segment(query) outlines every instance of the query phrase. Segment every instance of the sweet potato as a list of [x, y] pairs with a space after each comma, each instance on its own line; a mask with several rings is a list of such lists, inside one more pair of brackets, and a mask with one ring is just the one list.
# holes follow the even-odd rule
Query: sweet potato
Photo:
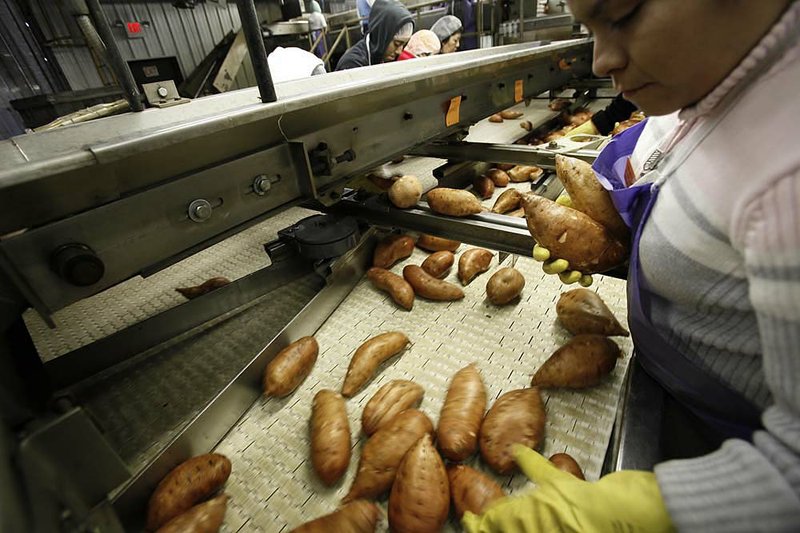
[[487, 296], [490, 302], [496, 305], [505, 305], [516, 299], [521, 293], [525, 285], [525, 278], [519, 271], [512, 267], [504, 267], [495, 272], [488, 281], [486, 288]]
[[506, 172], [511, 169], [515, 167], [516, 165], [512, 163], [498, 163], [494, 166], [498, 169]]
[[492, 114], [488, 119], [489, 122], [496, 123], [502, 123], [503, 121], [503, 117], [499, 114]]
[[453, 378], [448, 389], [440, 415], [437, 431], [438, 444], [443, 456], [452, 461], [462, 461], [474, 454], [478, 447], [478, 436], [485, 411], [487, 402], [486, 390], [478, 370], [474, 364], [470, 364], [458, 371]]
[[522, 204], [525, 210], [528, 228], [534, 239], [543, 247], [548, 249], [553, 257], [563, 259], [569, 262], [569, 268], [587, 274], [603, 272], [622, 264], [628, 256], [628, 249], [604, 227], [580, 211], [564, 206], [545, 198], [532, 194], [523, 195]]
[[362, 412], [362, 430], [366, 435], [371, 435], [387, 424], [398, 414], [408, 409], [419, 405], [424, 395], [424, 388], [410, 380], [394, 380], [382, 386], [369, 401]]
[[422, 262], [421, 268], [430, 275], [436, 278], [444, 278], [452, 266], [455, 260], [453, 252], [443, 250], [432, 254]]
[[302, 382], [310, 372], [317, 359], [319, 347], [315, 337], [307, 336], [296, 341], [280, 351], [268, 364], [263, 375], [264, 396], [284, 397], [294, 391]]
[[344, 505], [336, 511], [306, 523], [294, 529], [289, 533], [374, 533], [382, 513], [380, 509], [375, 503], [364, 500], [356, 500]]
[[216, 533], [220, 528], [222, 524], [227, 506], [228, 495], [223, 494], [194, 506], [184, 513], [179, 515], [168, 522], [156, 531], [156, 533]]
[[199, 285], [191, 287], [177, 288], [175, 290], [188, 299], [193, 299], [210, 292], [216, 289], [231, 283], [229, 279], [225, 277], [213, 277]]
[[448, 517], [450, 495], [448, 477], [442, 460], [432, 443], [430, 435], [424, 435], [406, 454], [399, 467], [390, 495], [388, 509], [389, 524], [393, 533], [432, 533], [440, 531]]
[[162, 479], [149, 499], [147, 512], [146, 529], [150, 531], [155, 531], [174, 518], [186, 512], [196, 504], [204, 500], [213, 494], [225, 484], [231, 472], [231, 463], [228, 458], [220, 454], [211, 453], [197, 456], [187, 460], [176, 467]]
[[418, 178], [412, 175], [405, 175], [394, 181], [388, 191], [388, 197], [392, 204], [401, 209], [409, 208], [417, 204], [421, 197], [423, 192], [422, 186]]
[[592, 118], [592, 113], [585, 109], [577, 109], [574, 113], [565, 115], [565, 122], [574, 127], [579, 126], [583, 124]]
[[517, 189], [511, 188], [501, 193], [491, 210], [492, 212], [502, 214], [519, 208], [522, 197], [522, 194]]
[[491, 478], [485, 474], [466, 465], [450, 465], [447, 470], [450, 487], [451, 499], [459, 521], [465, 512], [469, 511], [479, 516], [489, 504], [505, 496], [501, 487]]
[[549, 459], [558, 469], [569, 473], [582, 480], [586, 480], [582, 470], [573, 457], [565, 453], [558, 453], [551, 456]]
[[489, 169], [485, 175], [493, 182], [496, 187], [506, 187], [510, 180], [508, 175], [505, 170], [500, 168]]
[[504, 214], [507, 216], [522, 218], [526, 217], [525, 216], [525, 212], [523, 208], [519, 208]]
[[376, 370], [383, 362], [396, 355], [406, 347], [409, 342], [408, 338], [403, 332], [394, 331], [380, 334], [366, 341], [357, 349], [350, 362], [342, 389], [342, 394], [346, 397], [352, 397], [373, 377]]
[[485, 176], [477, 176], [473, 181], [473, 190], [480, 198], [485, 199], [491, 198], [493, 196], [495, 189], [495, 184], [489, 177]]
[[520, 123], [520, 127], [525, 130], [530, 132], [534, 129], [534, 125], [531, 121], [525, 120], [527, 121], [521, 121]]
[[461, 242], [440, 237], [433, 236], [428, 234], [421, 234], [416, 244], [422, 249], [433, 252], [440, 251], [448, 251], [455, 252], [461, 244]]
[[372, 173], [367, 176], [367, 179], [380, 190], [387, 191], [390, 189], [394, 182], [394, 179], [388, 178]]
[[459, 279], [463, 285], [467, 285], [479, 274], [485, 272], [489, 269], [494, 254], [487, 250], [480, 248], [473, 248], [462, 253], [459, 259], [458, 270], [458, 275]]
[[462, 289], [451, 283], [435, 278], [416, 265], [407, 265], [403, 270], [403, 276], [413, 288], [416, 294], [425, 298], [438, 301], [451, 301], [461, 299], [465, 296]]
[[571, 333], [575, 335], [582, 334], [597, 334], [609, 336], [629, 336], [628, 332], [617, 320], [600, 296], [593, 291], [583, 288], [577, 288], [561, 294], [556, 306], [557, 316], [562, 325]]
[[419, 410], [413, 409], [407, 409], [395, 417], [387, 424], [370, 437], [364, 445], [355, 478], [348, 493], [342, 501], [346, 502], [361, 498], [373, 499], [378, 497], [391, 488], [398, 468], [407, 451], [424, 435], [433, 433], [433, 426], [429, 418]]
[[532, 385], [544, 388], [554, 388], [558, 387], [578, 389], [596, 385], [615, 368], [617, 359], [622, 355], [618, 345], [608, 338], [602, 335], [577, 335], [564, 345], [555, 351], [551, 356], [535, 373], [532, 380]]
[[519, 111], [509, 110], [504, 110], [499, 113], [501, 117], [505, 120], [506, 119], [517, 119], [524, 115], [523, 114], [523, 113]]
[[621, 239], [626, 239], [629, 231], [619, 214], [612, 201], [609, 193], [601, 184], [589, 163], [575, 158], [559, 155], [555, 155], [557, 177], [561, 180], [571, 200], [573, 208], [582, 212], [606, 228], [614, 235]]
[[388, 269], [398, 261], [409, 257], [413, 251], [414, 245], [414, 241], [410, 236], [404, 235], [389, 235], [380, 241], [376, 247], [373, 257], [373, 266], [381, 268]]
[[545, 410], [538, 388], [527, 388], [510, 391], [498, 398], [485, 417], [480, 430], [480, 449], [483, 460], [496, 472], [504, 475], [513, 472], [516, 467], [512, 452], [512, 445], [520, 444], [536, 449], [542, 443], [545, 424]]
[[372, 282], [375, 287], [388, 293], [395, 303], [408, 310], [412, 310], [414, 299], [414, 292], [412, 287], [404, 278], [385, 269], [376, 267], [372, 267], [367, 272], [368, 279]]
[[508, 172], [509, 177], [511, 182], [519, 182], [534, 181], [540, 178], [544, 172], [539, 166], [517, 165]]
[[311, 428], [311, 456], [313, 468], [322, 482], [329, 486], [337, 482], [346, 471], [350, 463], [351, 443], [351, 437], [345, 402], [341, 395], [332, 390], [322, 389], [315, 395], [312, 405]]
[[548, 105], [548, 108], [553, 111], [561, 111], [565, 109], [571, 105], [571, 100], [562, 98], [557, 98], [550, 101]]
[[463, 217], [479, 213], [483, 210], [477, 198], [470, 192], [465, 190], [439, 187], [429, 191], [426, 196], [430, 209], [437, 213], [457, 217]]

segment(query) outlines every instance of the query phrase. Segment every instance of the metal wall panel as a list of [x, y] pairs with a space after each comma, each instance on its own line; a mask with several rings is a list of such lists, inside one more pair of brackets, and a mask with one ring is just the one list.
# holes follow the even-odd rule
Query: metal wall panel
[[55, 83], [47, 69], [46, 58], [39, 49], [21, 13], [13, 0], [0, 0], [0, 139], [4, 139], [24, 132], [24, 123], [18, 113], [11, 108], [9, 101], [51, 92]]
[[[144, 59], [168, 56], [176, 56], [184, 77], [188, 76], [223, 37], [230, 31], [237, 31], [241, 26], [235, 2], [228, 2], [224, 5], [210, 2], [198, 3], [194, 9], [177, 9], [170, 2], [117, 1], [102, 4], [124, 60]], [[37, 19], [73, 90], [99, 87], [110, 81], [104, 73], [99, 74], [76, 23], [62, 1], [32, 0]], [[256, 85], [248, 57], [237, 79], [237, 88]], [[125, 26], [126, 22], [150, 23], [143, 27], [142, 37], [128, 38]]]

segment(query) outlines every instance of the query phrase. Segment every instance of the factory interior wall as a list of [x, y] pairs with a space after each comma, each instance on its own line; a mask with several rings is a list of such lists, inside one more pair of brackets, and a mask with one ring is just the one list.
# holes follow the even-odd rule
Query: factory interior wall
[[[178, 9], [170, 2], [104, 1], [102, 6], [110, 23], [123, 59], [130, 60], [176, 56], [185, 79], [229, 31], [238, 31], [241, 25], [235, 2], [219, 3], [211, 2], [197, 3], [193, 9]], [[52, 52], [69, 83], [69, 90], [80, 90], [107, 86], [115, 83], [111, 74], [100, 58], [95, 57], [88, 47], [65, 2], [48, 0], [30, 0], [31, 7], [45, 38], [45, 44]], [[237, 76], [233, 89], [257, 85], [249, 58], [245, 58]], [[141, 37], [128, 37], [125, 25], [128, 21], [142, 23]]]

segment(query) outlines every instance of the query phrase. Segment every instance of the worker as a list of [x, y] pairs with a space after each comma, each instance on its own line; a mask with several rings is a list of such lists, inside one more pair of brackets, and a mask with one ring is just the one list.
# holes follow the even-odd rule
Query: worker
[[402, 52], [404, 47], [413, 33], [414, 25], [410, 12], [401, 4], [395, 0], [376, 0], [372, 6], [369, 22], [369, 30], [366, 35], [353, 46], [344, 53], [337, 66], [336, 71], [395, 61]]
[[723, 443], [708, 453], [656, 464], [654, 472], [626, 471], [612, 473], [595, 482], [584, 482], [557, 470], [537, 452], [518, 445], [512, 451], [521, 470], [537, 484], [535, 489], [491, 504], [482, 515], [466, 514], [462, 522], [468, 532], [610, 531], [695, 532], [797, 531], [800, 526], [800, 152], [797, 148], [796, 120], [800, 113], [800, 1], [645, 0], [618, 2], [567, 0], [574, 16], [588, 26], [594, 36], [594, 73], [612, 77], [616, 88], [650, 118], [617, 135], [593, 165], [632, 233], [628, 288], [629, 324], [638, 361], [699, 429], [706, 444]]
[[362, 35], [366, 35], [369, 27], [368, 23], [372, 6], [375, 0], [356, 0], [356, 9], [360, 24]]
[[580, 135], [601, 135], [606, 136], [611, 134], [617, 124], [629, 119], [632, 113], [637, 111], [637, 107], [632, 103], [628, 101], [620, 94], [611, 101], [611, 103], [602, 110], [594, 114], [591, 119], [576, 127], [569, 131], [565, 136], [570, 137]]
[[419, 30], [412, 35], [403, 51], [397, 59], [402, 60], [429, 56], [438, 54], [441, 48], [441, 45], [437, 35], [430, 30]]
[[327, 22], [325, 17], [322, 13], [319, 3], [315, 0], [311, 0], [310, 7], [311, 14], [310, 12], [308, 19], [312, 39], [315, 43], [319, 38], [319, 42], [313, 51], [318, 57], [323, 58], [327, 50], [325, 39], [324, 37], [320, 38], [323, 32], [327, 30]]
[[456, 17], [452, 15], [446, 15], [437, 20], [430, 29], [437, 35], [441, 43], [441, 53], [443, 54], [455, 52], [459, 49], [460, 45], [461, 36], [463, 32], [463, 27], [461, 21]]
[[276, 47], [267, 57], [272, 80], [276, 83], [309, 77], [326, 73], [323, 62], [319, 57], [305, 50], [295, 47]]

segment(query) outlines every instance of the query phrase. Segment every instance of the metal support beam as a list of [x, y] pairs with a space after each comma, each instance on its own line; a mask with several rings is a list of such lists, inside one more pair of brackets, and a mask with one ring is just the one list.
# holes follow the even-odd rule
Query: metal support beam
[[237, 0], [237, 6], [249, 52], [256, 76], [261, 100], [265, 103], [275, 102], [277, 98], [268, 63], [266, 51], [256, 10], [253, 0]]
[[87, 0], [87, 5], [97, 30], [105, 46], [106, 53], [106, 57], [109, 62], [129, 104], [131, 109], [136, 112], [140, 112], [144, 109], [139, 92], [130, 70], [127, 64], [123, 59], [116, 42], [113, 37], [109, 23], [100, 5], [99, 0]]
[[[461, 141], [462, 142], [437, 142], [419, 146], [410, 151], [411, 155], [466, 161], [477, 161], [534, 165], [547, 169], [555, 169], [555, 156], [558, 152], [523, 145], [509, 144], [482, 143]], [[568, 153], [568, 155], [591, 163], [596, 159], [597, 151], [579, 150]]]

